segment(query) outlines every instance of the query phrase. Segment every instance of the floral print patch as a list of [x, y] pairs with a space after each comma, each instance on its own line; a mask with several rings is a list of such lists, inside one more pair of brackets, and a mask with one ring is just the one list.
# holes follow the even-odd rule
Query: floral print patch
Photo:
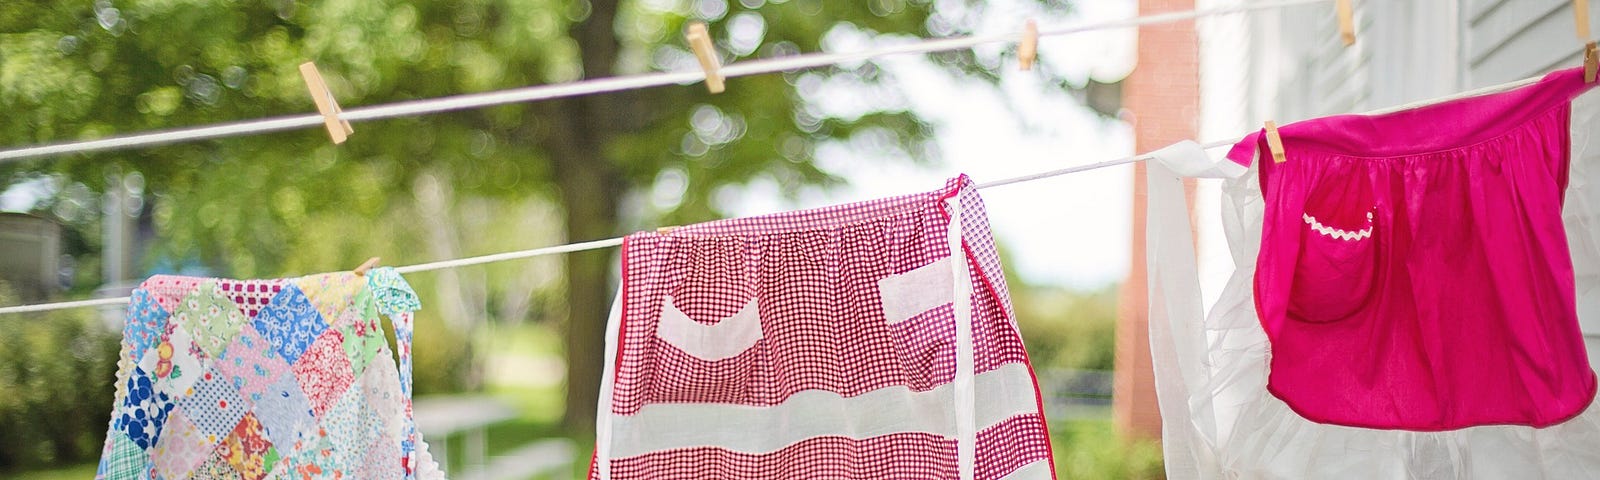
[[209, 441], [206, 435], [200, 432], [197, 426], [180, 410], [173, 412], [169, 418], [161, 440], [149, 453], [156, 472], [163, 478], [188, 478], [189, 473], [195, 470], [215, 448], [214, 443]]
[[215, 282], [208, 282], [199, 286], [184, 299], [173, 313], [172, 321], [182, 328], [187, 330], [195, 343], [210, 357], [219, 356], [246, 322], [246, 315], [239, 310], [232, 300], [222, 294]]
[[269, 385], [290, 369], [289, 365], [279, 357], [277, 349], [257, 333], [253, 325], [246, 325], [236, 339], [215, 362], [216, 368], [232, 386], [236, 388], [242, 398], [252, 403], [259, 401]]
[[219, 452], [240, 474], [244, 480], [261, 480], [267, 476], [267, 468], [276, 463], [279, 455], [267, 436], [264, 428], [255, 415], [247, 413], [220, 447]]
[[280, 357], [290, 364], [296, 363], [300, 357], [322, 333], [328, 329], [328, 325], [317, 310], [297, 287], [290, 285], [283, 288], [271, 302], [257, 314], [253, 321], [255, 329], [278, 349]]
[[311, 403], [313, 411], [319, 418], [334, 405], [354, 381], [353, 372], [341, 346], [343, 336], [336, 330], [328, 330], [319, 338], [291, 368]]
[[125, 360], [136, 362], [142, 359], [147, 350], [154, 347], [163, 341], [167, 326], [169, 315], [148, 291], [137, 290], [131, 294], [123, 331], [126, 355]]

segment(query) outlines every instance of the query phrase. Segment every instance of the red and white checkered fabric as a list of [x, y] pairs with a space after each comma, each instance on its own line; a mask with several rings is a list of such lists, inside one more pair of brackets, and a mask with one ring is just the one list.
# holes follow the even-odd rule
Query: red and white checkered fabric
[[[602, 395], [594, 479], [733, 478], [1053, 478], [1048, 437], [1035, 382], [1012, 313], [1000, 262], [974, 185], [963, 175], [937, 191], [797, 212], [719, 221], [679, 228], [667, 234], [649, 232], [632, 235], [624, 242], [623, 285], [609, 340], [615, 356]], [[970, 318], [974, 381], [975, 427], [967, 436], [977, 453], [973, 472], [958, 472], [957, 447], [962, 435], [957, 422], [957, 318]], [[966, 262], [951, 261], [949, 205], [959, 205], [960, 239]], [[958, 315], [952, 300], [970, 283], [971, 313]], [[969, 282], [953, 282], [952, 265], [964, 265]]]

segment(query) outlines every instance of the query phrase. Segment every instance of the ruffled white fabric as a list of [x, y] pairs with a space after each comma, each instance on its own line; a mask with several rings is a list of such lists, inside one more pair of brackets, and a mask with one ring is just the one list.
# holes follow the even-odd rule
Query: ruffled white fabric
[[429, 446], [427, 442], [421, 439], [419, 434], [418, 444], [416, 449], [417, 461], [418, 465], [416, 475], [416, 480], [445, 480], [447, 477], [429, 450]]
[[[1441, 432], [1366, 429], [1316, 423], [1299, 416], [1266, 390], [1269, 345], [1254, 308], [1252, 281], [1261, 235], [1263, 203], [1253, 167], [1247, 172], [1228, 161], [1212, 162], [1197, 145], [1179, 144], [1157, 153], [1148, 166], [1149, 206], [1147, 237], [1150, 295], [1150, 338], [1163, 423], [1168, 479], [1203, 479], [1577, 479], [1600, 478], [1600, 408], [1593, 406], [1573, 420], [1542, 429], [1520, 426], [1488, 426]], [[1588, 93], [1573, 101], [1571, 173], [1563, 215], [1577, 277], [1578, 314], [1587, 334], [1591, 365], [1600, 365], [1600, 255], [1600, 95]], [[1236, 269], [1209, 315], [1205, 314], [1199, 287], [1192, 230], [1180, 176], [1225, 177], [1221, 203], [1224, 228]]]

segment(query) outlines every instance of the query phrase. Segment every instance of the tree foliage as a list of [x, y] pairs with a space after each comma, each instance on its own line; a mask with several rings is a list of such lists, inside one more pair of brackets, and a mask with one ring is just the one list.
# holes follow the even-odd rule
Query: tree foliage
[[[870, 135], [876, 144], [917, 159], [935, 156], [924, 143], [931, 128], [893, 96], [893, 79], [869, 62], [833, 68], [731, 79], [729, 92], [713, 97], [697, 86], [663, 88], [358, 124], [350, 142], [334, 147], [318, 129], [0, 164], [0, 187], [40, 181], [55, 195], [38, 206], [80, 230], [93, 230], [96, 214], [63, 217], [59, 205], [91, 202], [109, 183], [136, 176], [148, 205], [142, 220], [152, 237], [145, 266], [198, 264], [235, 277], [283, 276], [346, 268], [375, 253], [395, 263], [609, 237], [652, 225], [688, 223], [721, 216], [726, 187], [769, 179], [789, 192], [836, 180], [811, 162], [819, 144]], [[308, 2], [289, 0], [12, 0], [0, 5], [0, 105], [9, 115], [0, 125], [0, 144], [18, 145], [307, 112], [312, 108], [296, 65], [314, 59], [345, 107], [663, 70], [696, 68], [680, 34], [689, 20], [708, 20], [725, 62], [820, 51], [829, 35], [893, 33], [925, 37], [961, 33], [982, 13], [982, 5], [954, 2], [937, 8], [925, 0], [639, 0], [335, 0]], [[440, 293], [424, 315], [456, 328], [417, 340], [445, 349], [470, 345], [471, 325], [486, 318], [547, 318], [568, 323], [569, 428], [584, 429], [592, 412], [611, 273], [610, 251], [567, 256], [560, 274], [522, 272], [516, 267], [412, 277], [421, 290]], [[869, 99], [842, 112], [822, 107], [816, 86], [843, 83]], [[965, 51], [935, 56], [953, 71], [993, 77]], [[426, 353], [419, 355], [421, 390], [456, 377], [431, 371]], [[665, 183], [670, 194], [664, 203], [642, 198]]]

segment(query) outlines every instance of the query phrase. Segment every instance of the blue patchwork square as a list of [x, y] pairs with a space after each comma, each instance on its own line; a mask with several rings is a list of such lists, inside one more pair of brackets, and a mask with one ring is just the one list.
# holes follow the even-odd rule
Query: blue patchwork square
[[248, 407], [241, 397], [225, 376], [212, 367], [206, 371], [192, 388], [193, 394], [179, 400], [178, 404], [185, 414], [207, 438], [208, 442], [214, 443], [223, 440], [235, 427], [248, 411]]
[[126, 395], [117, 409], [113, 421], [114, 430], [123, 433], [140, 449], [148, 449], [155, 445], [169, 414], [176, 406], [165, 392], [157, 391], [154, 387], [154, 382], [142, 368], [135, 367], [126, 382]]
[[329, 327], [317, 309], [298, 287], [287, 284], [253, 320], [257, 332], [274, 347], [287, 363], [294, 364], [310, 345]]
[[131, 295], [124, 327], [124, 344], [130, 348], [127, 360], [136, 362], [143, 358], [147, 350], [159, 344], [162, 340], [170, 315], [147, 290], [137, 289]]
[[304, 394], [292, 372], [286, 372], [264, 390], [261, 399], [256, 401], [254, 412], [267, 432], [267, 436], [273, 444], [278, 446], [281, 454], [287, 455], [294, 445], [299, 436], [299, 432], [315, 429], [316, 421], [309, 400]]

